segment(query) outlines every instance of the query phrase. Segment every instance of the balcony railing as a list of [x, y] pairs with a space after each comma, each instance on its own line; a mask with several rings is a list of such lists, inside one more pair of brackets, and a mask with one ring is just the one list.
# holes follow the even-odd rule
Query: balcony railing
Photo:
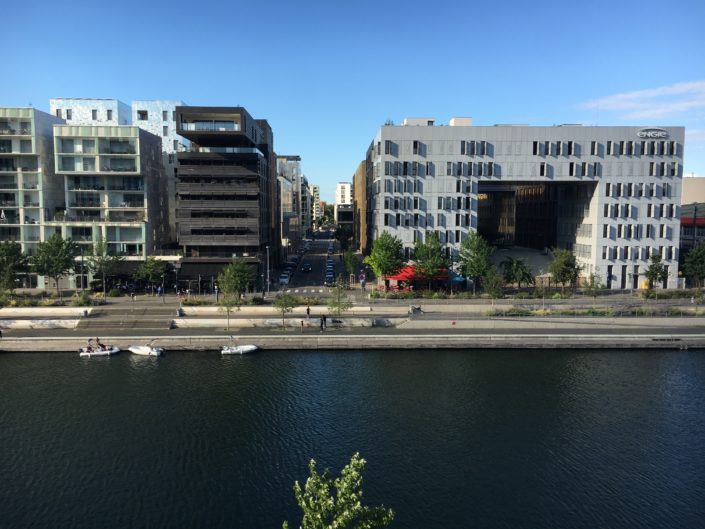
[[99, 154], [104, 155], [121, 155], [136, 154], [136, 149], [134, 146], [118, 147], [101, 147], [99, 150]]
[[23, 183], [22, 189], [25, 190], [34, 190], [38, 189], [38, 184], [36, 183]]
[[39, 207], [40, 205], [41, 204], [37, 201], [29, 201], [25, 200], [24, 203], [24, 207]]
[[0, 206], [5, 207], [17, 207], [17, 205], [16, 201], [10, 201], [4, 200], [6, 201], [0, 201]]
[[69, 184], [68, 189], [70, 191], [101, 191], [105, 189], [104, 186], [89, 185], [77, 184]]
[[101, 165], [101, 171], [106, 172], [136, 172], [136, 165]]
[[78, 200], [69, 204], [69, 207], [75, 208], [86, 207], [93, 208], [97, 208], [101, 207], [101, 203], [98, 201], [78, 201]]
[[31, 128], [27, 127], [11, 128], [13, 127], [2, 127], [0, 130], [0, 135], [31, 135]]
[[203, 122], [183, 122], [179, 124], [179, 129], [186, 131], [222, 132], [223, 131], [239, 131], [240, 127], [239, 123], [222, 121], [205, 121]]
[[16, 189], [17, 187], [17, 182], [15, 181], [0, 181], [0, 189]]

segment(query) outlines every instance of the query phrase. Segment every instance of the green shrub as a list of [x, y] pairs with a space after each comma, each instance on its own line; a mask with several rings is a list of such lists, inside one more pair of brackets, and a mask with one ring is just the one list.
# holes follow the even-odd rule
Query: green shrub
[[92, 302], [89, 293], [84, 291], [84, 292], [79, 293], [72, 298], [72, 305], [79, 307], [91, 306]]
[[210, 297], [206, 298], [195, 296], [191, 296], [181, 302], [183, 306], [203, 306], [212, 305], [213, 301]]
[[522, 292], [519, 292], [515, 295], [514, 296], [515, 299], [528, 299], [531, 297], [529, 293], [527, 292]]
[[321, 298], [313, 296], [309, 296], [311, 297], [304, 297], [300, 298], [300, 301], [302, 305], [312, 306], [321, 305], [325, 304], [324, 300]]
[[380, 292], [376, 290], [373, 290], [370, 294], [370, 299], [380, 299], [382, 296]]
[[110, 289], [107, 293], [107, 297], [120, 297], [124, 294], [123, 293], [120, 289], [114, 288], [112, 289]]
[[259, 296], [255, 296], [257, 297], [254, 297], [249, 300], [249, 304], [255, 306], [263, 305], [265, 302], [264, 298]]

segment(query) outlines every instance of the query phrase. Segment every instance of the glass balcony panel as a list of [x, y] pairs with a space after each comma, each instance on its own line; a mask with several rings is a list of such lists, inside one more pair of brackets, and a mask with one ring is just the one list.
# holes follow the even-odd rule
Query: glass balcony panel
[[118, 155], [131, 154], [135, 154], [136, 150], [135, 143], [128, 140], [101, 140], [99, 146], [99, 154], [114, 154]]
[[74, 141], [73, 139], [61, 138], [59, 145], [60, 153], [75, 153], [75, 148]]
[[95, 163], [95, 158], [90, 157], [92, 158], [83, 158], [83, 171], [87, 172], [91, 172], [95, 171], [96, 164]]
[[12, 151], [12, 141], [10, 140], [0, 140], [0, 153], [11, 153]]
[[63, 171], [75, 171], [75, 159], [72, 157], [63, 157], [61, 158], [60, 159], [60, 170]]

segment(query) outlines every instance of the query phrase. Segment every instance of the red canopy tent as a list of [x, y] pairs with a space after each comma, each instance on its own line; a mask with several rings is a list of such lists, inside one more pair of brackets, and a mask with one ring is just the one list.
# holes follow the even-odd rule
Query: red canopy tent
[[[416, 272], [415, 267], [411, 266], [405, 266], [395, 275], [387, 277], [388, 280], [397, 281], [429, 280], [429, 278], [424, 277]], [[447, 268], [442, 268], [437, 275], [433, 276], [430, 280], [448, 280], [448, 272]]]

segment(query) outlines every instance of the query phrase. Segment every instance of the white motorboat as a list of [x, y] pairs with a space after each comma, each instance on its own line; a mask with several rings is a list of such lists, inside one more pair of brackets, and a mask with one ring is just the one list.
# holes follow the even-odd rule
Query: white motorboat
[[164, 349], [160, 347], [154, 347], [150, 345], [129, 345], [128, 350], [134, 354], [145, 356], [160, 356], [164, 353]]
[[221, 353], [224, 355], [228, 355], [241, 354], [239, 355], [250, 353], [258, 350], [258, 346], [254, 345], [239, 345], [237, 346], [223, 346]]
[[120, 349], [116, 346], [108, 346], [104, 348], [95, 347], [88, 345], [90, 346], [84, 347], [79, 349], [79, 353], [81, 357], [104, 356], [108, 356], [116, 354], [120, 352]]

